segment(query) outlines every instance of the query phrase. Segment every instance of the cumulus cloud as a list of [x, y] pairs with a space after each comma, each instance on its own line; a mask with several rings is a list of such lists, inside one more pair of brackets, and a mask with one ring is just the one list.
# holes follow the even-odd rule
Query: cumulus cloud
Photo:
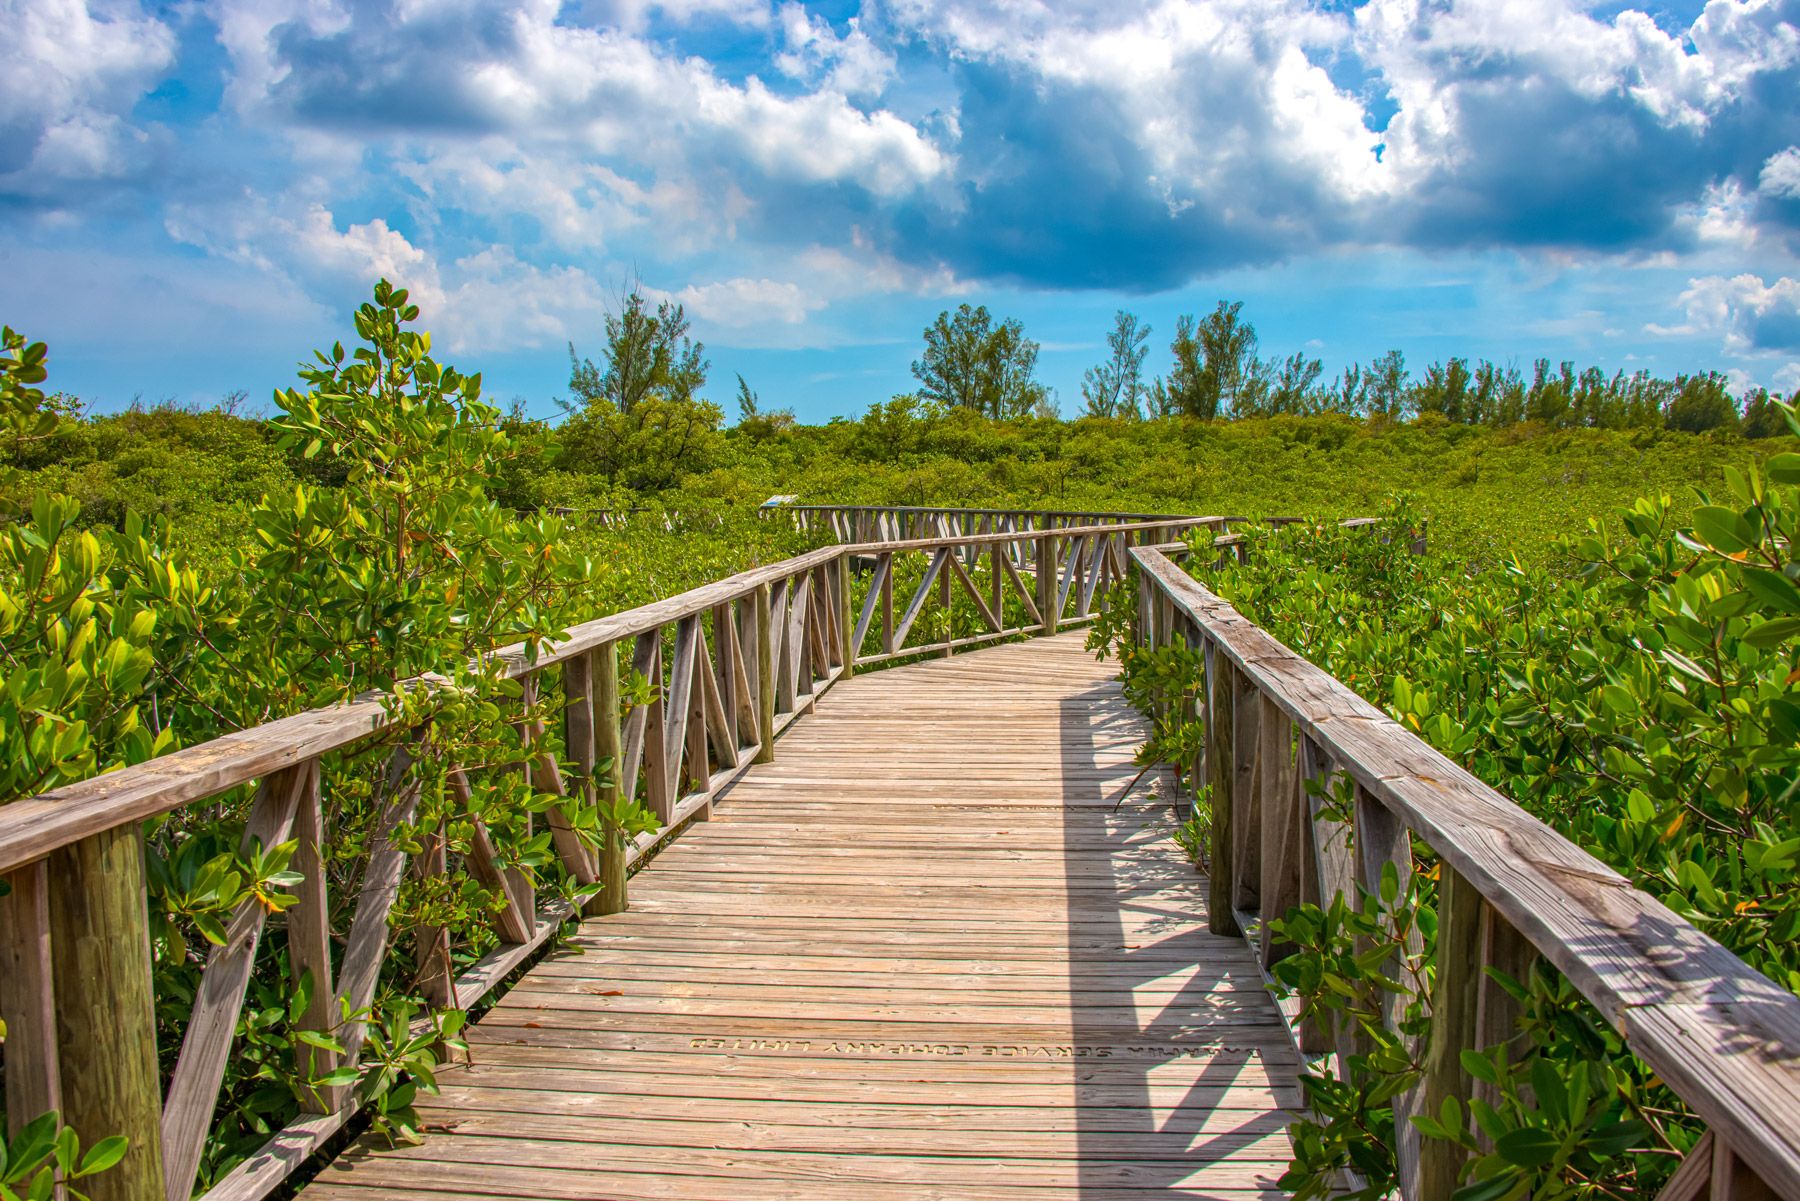
[[1650, 332], [1661, 334], [1722, 334], [1724, 350], [1734, 354], [1800, 354], [1800, 279], [1780, 277], [1766, 283], [1760, 275], [1746, 273], [1731, 277], [1713, 276], [1692, 279], [1678, 301], [1686, 313], [1686, 321], [1676, 326], [1650, 326]]
[[625, 30], [564, 23], [558, 0], [452, 0], [432, 6], [390, 1], [358, 6], [349, 15], [328, 5], [314, 11], [279, 0], [227, 0], [236, 102], [249, 114], [359, 135], [406, 134], [451, 140], [500, 135], [572, 156], [612, 157], [661, 165], [738, 163], [776, 181], [816, 184], [847, 183], [884, 197], [905, 194], [945, 171], [945, 155], [912, 125], [885, 110], [865, 112], [831, 90], [778, 95], [754, 75], [740, 83], [722, 78], [703, 58], [678, 56]]
[[178, 240], [259, 269], [281, 284], [350, 301], [360, 300], [377, 277], [408, 288], [441, 347], [456, 354], [556, 345], [598, 325], [608, 305], [606, 291], [586, 270], [566, 264], [542, 266], [522, 261], [509, 248], [494, 246], [444, 263], [381, 218], [343, 224], [321, 203], [291, 210], [259, 196], [246, 196], [229, 205], [172, 212], [167, 229]]
[[802, 324], [809, 314], [825, 306], [826, 300], [817, 293], [795, 282], [763, 278], [752, 279], [739, 277], [700, 285], [688, 285], [670, 296], [694, 316], [720, 326], [738, 328], [772, 324]]
[[168, 25], [131, 0], [91, 5], [75, 0], [19, 0], [7, 7], [7, 67], [0, 74], [0, 196], [56, 205], [69, 201], [71, 188], [125, 179], [145, 169], [150, 159], [156, 133], [132, 119], [132, 109], [175, 62], [176, 37]]
[[1772, 196], [1789, 199], [1800, 199], [1800, 147], [1791, 146], [1769, 157], [1762, 168], [1759, 177], [1759, 190]]
[[862, 28], [858, 18], [849, 18], [844, 34], [838, 35], [826, 20], [807, 11], [803, 5], [790, 0], [781, 6], [780, 17], [784, 48], [773, 60], [776, 68], [789, 77], [852, 96], [878, 96], [896, 69], [895, 55], [876, 44]]

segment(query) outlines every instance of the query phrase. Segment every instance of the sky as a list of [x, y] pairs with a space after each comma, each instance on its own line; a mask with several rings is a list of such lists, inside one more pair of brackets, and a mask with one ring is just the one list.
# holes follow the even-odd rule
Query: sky
[[683, 304], [713, 366], [709, 395], [728, 406], [740, 372], [764, 401], [816, 422], [910, 390], [923, 329], [940, 310], [967, 302], [1019, 320], [1042, 347], [1038, 374], [1071, 414], [1117, 309], [1139, 313], [1153, 328], [1147, 372], [1166, 372], [1176, 317], [1240, 299], [1269, 357], [1303, 350], [1336, 371], [1397, 347], [1414, 369], [1454, 354], [1528, 366], [1539, 357], [1663, 375], [1719, 369], [1739, 387], [1800, 388], [1800, 0], [1720, 0], [1639, 7], [1558, 0], [843, 0], [516, 0], [0, 0], [0, 320], [51, 344], [51, 384], [101, 411], [167, 399], [203, 405], [239, 389], [263, 405], [313, 348], [352, 338], [350, 314], [380, 276], [410, 289], [440, 359], [484, 375], [490, 397], [550, 416], [567, 390], [569, 347], [598, 358], [604, 314], [632, 284]]

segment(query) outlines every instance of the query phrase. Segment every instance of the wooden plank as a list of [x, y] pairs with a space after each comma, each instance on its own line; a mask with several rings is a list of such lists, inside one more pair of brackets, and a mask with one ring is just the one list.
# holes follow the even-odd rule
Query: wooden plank
[[930, 597], [932, 586], [951, 554], [949, 548], [942, 548], [933, 552], [924, 574], [893, 633], [892, 639], [895, 649], [904, 648], [907, 636]]
[[87, 1146], [117, 1134], [130, 1140], [123, 1160], [82, 1185], [93, 1201], [142, 1201], [164, 1194], [160, 1131], [161, 1100], [141, 832], [135, 825], [111, 828], [55, 850], [48, 864], [52, 977], [63, 985], [56, 990], [57, 1056], [61, 1071], [62, 1119]]
[[[1158, 552], [1139, 548], [1131, 553], [1147, 584], [1177, 604], [1363, 789], [1418, 835], [1495, 910], [1495, 929], [1513, 929], [1569, 979], [1608, 1019], [1626, 1031], [1631, 1047], [1741, 1156], [1755, 1174], [1780, 1192], [1800, 1196], [1800, 1130], [1771, 1121], [1769, 1114], [1800, 1112], [1800, 1078], [1783, 1066], [1800, 1053], [1800, 998], [1774, 984], [1604, 864], [1522, 810], [1260, 630]], [[1723, 1056], [1724, 1046], [1744, 1050]]]
[[[185, 1032], [179, 1057], [164, 1100], [161, 1122], [165, 1195], [173, 1201], [183, 1201], [191, 1195], [268, 910], [253, 896], [240, 903], [226, 927], [224, 943], [211, 948]], [[314, 773], [309, 764], [275, 774], [263, 783], [249, 812], [239, 854], [268, 850], [288, 840], [304, 793]]]
[[16, 1136], [25, 1125], [42, 1114], [61, 1108], [61, 1091], [57, 1053], [56, 1014], [50, 931], [50, 909], [47, 865], [40, 860], [15, 870], [7, 879], [10, 890], [0, 901], [0, 1016], [7, 1024], [5, 1091], [8, 1136]]
[[[685, 833], [635, 877], [632, 911], [586, 921], [566, 952], [539, 964], [470, 1030], [474, 1065], [441, 1071], [442, 1096], [425, 1100], [427, 1140], [416, 1150], [356, 1149], [310, 1188], [311, 1195], [556, 1195], [630, 1198], [639, 1184], [665, 1198], [796, 1196], [985, 1198], [992, 1187], [1105, 1198], [1094, 1185], [1141, 1195], [1259, 1196], [1271, 1191], [1287, 1160], [1284, 1107], [1299, 1103], [1295, 1060], [1244, 944], [1207, 933], [1206, 884], [1180, 859], [1161, 815], [1113, 811], [1113, 792], [1129, 781], [1143, 726], [1076, 633], [842, 679], [784, 737], [782, 762], [755, 767], [717, 795], [714, 821]], [[987, 804], [1018, 786], [1030, 790], [1030, 802]]]

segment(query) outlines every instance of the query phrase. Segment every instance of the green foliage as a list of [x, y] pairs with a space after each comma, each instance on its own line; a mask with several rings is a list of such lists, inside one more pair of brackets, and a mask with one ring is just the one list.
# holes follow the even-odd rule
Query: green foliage
[[0, 1129], [0, 1201], [46, 1201], [63, 1195], [78, 1201], [87, 1201], [87, 1195], [74, 1183], [107, 1171], [122, 1159], [129, 1145], [123, 1136], [112, 1136], [99, 1141], [83, 1155], [76, 1131], [60, 1125], [59, 1114], [50, 1111], [25, 1124], [10, 1141]]
[[[1800, 796], [1800, 557], [1800, 455], [1785, 451], [1743, 467], [1725, 467], [1723, 492], [1704, 495], [1683, 522], [1666, 496], [1646, 498], [1539, 553], [1488, 567], [1407, 550], [1423, 521], [1415, 500], [1403, 499], [1373, 531], [1323, 525], [1254, 532], [1248, 561], [1209, 572], [1208, 583], [1264, 628], [1392, 713], [1394, 717], [1788, 988], [1800, 992]], [[1700, 1129], [1568, 982], [1540, 964], [1529, 980], [1509, 983], [1526, 1014], [1512, 1039], [1464, 1058], [1464, 1066], [1492, 1095], [1414, 1121], [1423, 1136], [1457, 1141], [1472, 1153], [1461, 1201], [1538, 1197], [1652, 1196]], [[1384, 880], [1380, 894], [1303, 907], [1275, 920], [1275, 931], [1297, 950], [1273, 969], [1310, 1018], [1351, 1035], [1358, 1051], [1305, 1081], [1314, 1116], [1295, 1127], [1296, 1159], [1284, 1184], [1301, 1196], [1322, 1196], [1341, 1167], [1359, 1172], [1375, 1196], [1393, 1183], [1391, 1099], [1417, 1079], [1422, 1066], [1408, 1049], [1427, 1028], [1423, 1008], [1435, 956], [1435, 864], [1427, 848], [1414, 846], [1415, 872]], [[1127, 675], [1153, 665], [1126, 660]]]
[[1147, 340], [1152, 329], [1132, 314], [1121, 309], [1115, 315], [1115, 326], [1106, 339], [1110, 354], [1107, 361], [1086, 371], [1082, 387], [1084, 406], [1083, 415], [1092, 417], [1137, 419], [1142, 417], [1141, 402], [1146, 391], [1141, 378], [1143, 365], [1148, 352]]
[[964, 304], [953, 313], [943, 311], [924, 332], [925, 347], [921, 358], [912, 364], [912, 372], [919, 382], [921, 399], [946, 407], [965, 409], [995, 419], [1019, 419], [1038, 413], [1048, 406], [1047, 390], [1033, 378], [1039, 345], [1024, 335], [1022, 323], [1012, 318], [995, 325], [987, 307]]

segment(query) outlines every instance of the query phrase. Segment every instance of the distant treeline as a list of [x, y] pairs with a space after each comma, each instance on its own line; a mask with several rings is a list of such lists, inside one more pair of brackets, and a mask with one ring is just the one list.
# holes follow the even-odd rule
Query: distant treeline
[[1453, 423], [1500, 426], [1532, 421], [1554, 428], [1625, 429], [1659, 427], [1695, 432], [1736, 427], [1747, 437], [1774, 437], [1787, 431], [1771, 396], [1761, 389], [1734, 399], [1724, 376], [1714, 371], [1660, 379], [1647, 371], [1607, 374], [1596, 366], [1578, 370], [1575, 363], [1536, 359], [1529, 376], [1515, 366], [1462, 358], [1432, 364], [1417, 378], [1408, 370], [1403, 353], [1393, 349], [1367, 365], [1352, 364], [1329, 383], [1322, 382], [1322, 361], [1298, 352], [1276, 361], [1260, 357], [1255, 327], [1242, 316], [1242, 303], [1221, 301], [1204, 319], [1180, 316], [1170, 348], [1174, 363], [1168, 375], [1145, 384], [1141, 374], [1150, 330], [1135, 315], [1121, 310], [1108, 337], [1109, 358], [1088, 371], [1082, 389], [1084, 416], [1128, 418], [1182, 415], [1205, 420], [1331, 413], [1398, 420], [1434, 413]]

